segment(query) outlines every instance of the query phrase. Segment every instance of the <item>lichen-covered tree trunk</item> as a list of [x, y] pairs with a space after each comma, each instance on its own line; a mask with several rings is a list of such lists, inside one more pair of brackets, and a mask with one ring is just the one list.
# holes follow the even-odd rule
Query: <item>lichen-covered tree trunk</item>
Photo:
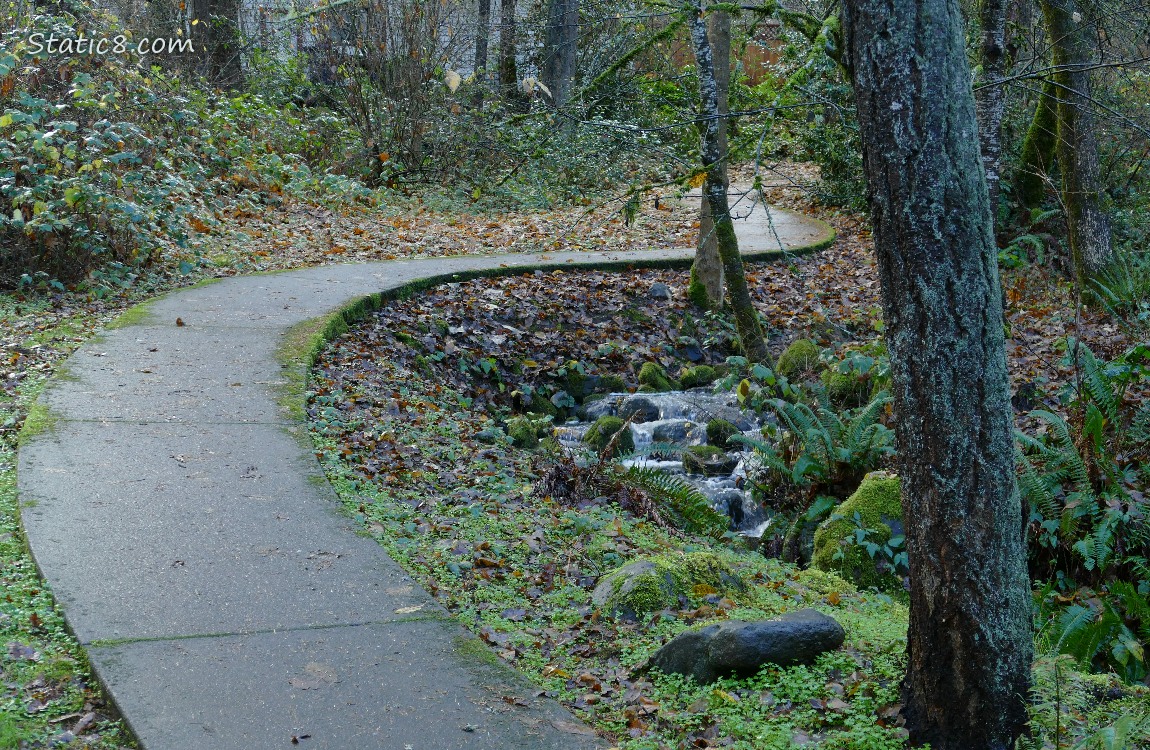
[[[723, 303], [724, 281], [723, 268], [718, 248], [718, 241], [708, 199], [704, 194], [701, 200], [700, 225], [695, 259], [691, 271], [689, 296], [694, 303], [702, 307], [713, 309], [721, 308]], [[731, 41], [731, 15], [723, 11], [716, 11], [709, 15], [708, 24], [720, 113], [724, 115], [729, 111], [730, 57]], [[719, 147], [722, 157], [723, 184], [729, 187], [727, 176], [728, 125], [725, 118], [719, 120]]]
[[981, 29], [980, 59], [981, 71], [975, 96], [976, 110], [979, 127], [982, 159], [985, 172], [992, 213], [996, 214], [999, 200], [1002, 144], [1001, 137], [1001, 126], [1005, 108], [1005, 87], [1001, 80], [1005, 77], [1006, 61], [1006, 34], [1007, 0], [982, 0], [979, 12]]
[[718, 87], [704, 10], [706, 0], [697, 0], [686, 5], [683, 10], [688, 16], [699, 81], [702, 120], [700, 127], [702, 159], [706, 167], [706, 177], [703, 187], [704, 197], [709, 203], [727, 290], [727, 299], [734, 315], [738, 334], [745, 356], [752, 361], [763, 362], [767, 360], [768, 354], [760, 323], [749, 292], [729, 206], [724, 156], [720, 136], [720, 115]]
[[1032, 210], [1041, 206], [1045, 195], [1045, 189], [1054, 161], [1057, 144], [1057, 87], [1053, 80], [1047, 80], [1044, 85], [1032, 119], [1023, 142], [1018, 169], [1014, 181], [1015, 197], [1020, 207], [1026, 210]]
[[1051, 43], [1056, 71], [1054, 78], [1058, 91], [1057, 115], [1058, 159], [1062, 179], [1061, 192], [1067, 218], [1070, 249], [1078, 282], [1084, 287], [1114, 266], [1116, 260], [1111, 238], [1110, 220], [1103, 207], [1098, 143], [1092, 113], [1092, 89], [1090, 76], [1092, 21], [1088, 16], [1089, 3], [1078, 0], [1040, 0]]
[[848, 0], [844, 5], [845, 58], [853, 76], [890, 356], [904, 519], [911, 582], [907, 674], [903, 688], [908, 731], [914, 744], [929, 742], [935, 750], [1010, 749], [1024, 728], [1032, 655], [1031, 610], [1021, 503], [1015, 480], [1010, 397], [1004, 346], [1003, 316], [991, 214], [982, 170], [960, 0]]

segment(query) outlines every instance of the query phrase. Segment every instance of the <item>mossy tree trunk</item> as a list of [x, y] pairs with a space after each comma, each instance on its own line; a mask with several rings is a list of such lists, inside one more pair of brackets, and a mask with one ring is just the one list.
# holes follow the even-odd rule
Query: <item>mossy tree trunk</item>
[[1004, 346], [1003, 316], [992, 221], [977, 138], [977, 125], [964, 42], [964, 22], [959, 0], [850, 0], [844, 4], [845, 58], [853, 76], [890, 356], [904, 519], [911, 582], [907, 674], [902, 690], [911, 742], [928, 743], [936, 750], [1010, 749], [1025, 728], [1032, 656], [1031, 611], [1020, 498], [1015, 481], [1010, 398]]
[[[689, 296], [695, 304], [708, 309], [722, 308], [724, 287], [723, 268], [719, 253], [717, 237], [708, 199], [704, 194], [701, 199], [700, 224], [696, 254], [691, 271]], [[711, 44], [720, 115], [726, 115], [729, 111], [730, 58], [731, 40], [731, 15], [724, 11], [714, 11], [708, 16], [709, 38]], [[727, 174], [728, 123], [725, 118], [719, 120], [719, 148], [722, 155], [723, 184], [729, 188]]]
[[980, 60], [981, 71], [975, 96], [976, 110], [980, 135], [981, 152], [992, 213], [996, 215], [1000, 193], [1000, 179], [1002, 144], [1001, 137], [1001, 126], [1005, 108], [1005, 84], [1001, 81], [1005, 77], [1006, 63], [1006, 34], [1007, 0], [981, 0], [979, 14], [981, 29]]
[[1040, 0], [1051, 43], [1056, 71], [1054, 78], [1058, 91], [1057, 106], [1057, 152], [1062, 181], [1061, 192], [1068, 225], [1069, 243], [1076, 276], [1083, 287], [1114, 266], [1116, 259], [1111, 239], [1110, 220], [1103, 207], [1098, 141], [1092, 114], [1092, 84], [1089, 70], [1094, 23], [1090, 3], [1082, 0]]
[[705, 0], [697, 0], [686, 5], [683, 10], [688, 16], [699, 81], [702, 120], [700, 127], [702, 159], [707, 171], [702, 193], [709, 204], [727, 291], [727, 300], [732, 310], [744, 355], [753, 362], [766, 362], [768, 354], [760, 323], [749, 292], [729, 206], [724, 154], [720, 137], [721, 115], [715, 69], [705, 15]]
[[1053, 80], [1046, 80], [1044, 84], [1033, 117], [1026, 133], [1021, 152], [1019, 168], [1014, 181], [1015, 197], [1020, 208], [1028, 211], [1041, 207], [1045, 194], [1045, 189], [1054, 161], [1057, 142], [1057, 87]]

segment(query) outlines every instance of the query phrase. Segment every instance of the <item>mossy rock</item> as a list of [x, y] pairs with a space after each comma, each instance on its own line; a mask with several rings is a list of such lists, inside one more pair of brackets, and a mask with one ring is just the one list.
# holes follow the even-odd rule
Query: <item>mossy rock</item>
[[684, 370], [679, 379], [682, 388], [686, 389], [705, 386], [709, 385], [716, 380], [718, 376], [714, 368], [708, 365], [697, 365]]
[[599, 581], [592, 595], [593, 603], [610, 616], [636, 619], [645, 614], [669, 608], [676, 609], [690, 597], [711, 594], [730, 594], [745, 591], [747, 586], [718, 555], [710, 552], [693, 552], [683, 555], [657, 556], [635, 560], [602, 577]]
[[597, 393], [607, 394], [608, 393], [622, 393], [627, 392], [627, 385], [625, 380], [620, 376], [612, 374], [607, 374], [600, 376], [596, 390]]
[[729, 449], [733, 447], [738, 447], [728, 443], [730, 437], [743, 434], [735, 424], [723, 419], [712, 419], [706, 423], [706, 431], [707, 443], [711, 446], [723, 449]]
[[657, 392], [662, 392], [678, 390], [680, 385], [666, 375], [665, 369], [653, 362], [648, 362], [643, 364], [638, 375], [638, 381], [641, 386], [647, 386]]
[[[855, 543], [855, 513], [859, 515], [863, 527], [872, 531], [870, 539], [881, 544], [889, 540], [894, 533], [892, 524], [901, 531], [902, 519], [899, 478], [886, 472], [872, 472], [866, 476], [856, 491], [845, 501], [834, 508], [829, 519], [820, 524], [815, 533], [812, 565], [821, 570], [836, 573], [854, 582], [861, 588], [874, 587], [887, 590], [898, 590], [902, 583], [897, 576], [888, 572], [880, 572], [864, 547]], [[841, 548], [844, 555], [836, 560], [835, 555]]]
[[839, 408], [855, 408], [866, 404], [869, 400], [874, 386], [869, 379], [860, 378], [852, 373], [841, 373], [829, 370], [822, 375], [823, 383], [827, 390], [827, 395], [832, 404]]
[[710, 476], [720, 476], [729, 474], [737, 467], [738, 459], [728, 455], [720, 448], [710, 445], [702, 445], [700, 446], [691, 446], [683, 452], [682, 462], [684, 470], [690, 474], [702, 474]]
[[532, 413], [555, 417], [559, 414], [559, 409], [546, 397], [542, 395], [539, 391], [535, 391], [532, 395], [529, 407], [529, 412]]
[[776, 367], [776, 372], [790, 379], [799, 376], [817, 371], [820, 365], [820, 351], [817, 345], [809, 339], [798, 339], [785, 349], [779, 357]]
[[630, 453], [635, 449], [633, 437], [629, 428], [625, 428], [626, 424], [623, 419], [613, 416], [602, 416], [595, 421], [584, 435], [583, 441], [599, 452], [605, 449], [608, 444], [617, 433], [623, 431], [616, 444], [615, 455]]
[[550, 421], [545, 419], [536, 419], [526, 416], [516, 416], [508, 420], [505, 426], [505, 430], [515, 446], [524, 449], [533, 449], [538, 447], [539, 439], [549, 434], [552, 429]]

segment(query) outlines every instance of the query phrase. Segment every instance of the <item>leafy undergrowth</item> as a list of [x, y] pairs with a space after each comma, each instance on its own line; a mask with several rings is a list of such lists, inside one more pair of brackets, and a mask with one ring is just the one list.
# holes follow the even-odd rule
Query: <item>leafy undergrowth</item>
[[[453, 391], [382, 360], [345, 374], [338, 362], [361, 354], [352, 341], [343, 341], [326, 354], [314, 376], [309, 409], [318, 454], [349, 509], [386, 549], [497, 652], [623, 747], [720, 746], [758, 749], [818, 741], [837, 748], [892, 748], [903, 746], [897, 693], [905, 645], [906, 610], [882, 596], [861, 594], [836, 577], [799, 571], [757, 555], [728, 550], [718, 552], [752, 584], [747, 593], [728, 598], [700, 592], [678, 609], [666, 610], [635, 624], [600, 617], [591, 606], [590, 593], [599, 575], [636, 556], [702, 549], [703, 541], [657, 528], [608, 504], [573, 509], [534, 495], [536, 472], [529, 455], [512, 449], [505, 440], [477, 444], [475, 435], [492, 425]], [[726, 618], [758, 618], [810, 606], [834, 615], [849, 632], [845, 649], [822, 656], [813, 666], [765, 670], [756, 678], [700, 686], [670, 676], [636, 674], [636, 668], [669, 637], [695, 624]], [[353, 433], [356, 443], [373, 452], [377, 463], [353, 468], [344, 458]]]
[[[906, 607], [882, 595], [858, 590], [832, 575], [798, 569], [736, 548], [715, 549], [714, 542], [666, 531], [607, 504], [568, 508], [534, 492], [539, 475], [538, 459], [488, 435], [494, 421], [468, 408], [468, 398], [386, 360], [369, 360], [355, 339], [344, 337], [326, 350], [314, 372], [308, 410], [317, 454], [350, 513], [398, 561], [464, 623], [496, 651], [621, 748], [640, 750], [693, 747], [772, 748], [899, 748], [906, 744], [897, 692], [905, 664]], [[724, 679], [710, 686], [641, 669], [655, 649], [686, 628], [723, 619], [767, 617], [809, 606], [835, 617], [848, 631], [844, 649], [823, 655], [811, 666], [765, 669], [752, 679]], [[593, 608], [590, 595], [598, 576], [637, 556], [705, 550], [714, 551], [751, 584], [745, 594], [726, 597], [701, 591], [680, 605], [634, 623], [603, 617]], [[1114, 677], [1080, 675], [1062, 660], [1059, 673], [1045, 660], [1036, 666], [1035, 748], [1067, 748], [1121, 720], [1147, 714], [1148, 695], [1121, 685]]]

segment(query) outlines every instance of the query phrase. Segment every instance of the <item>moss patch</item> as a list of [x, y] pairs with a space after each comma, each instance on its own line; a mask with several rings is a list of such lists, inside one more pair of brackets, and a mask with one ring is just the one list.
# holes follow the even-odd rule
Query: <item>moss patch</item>
[[638, 380], [641, 386], [646, 386], [656, 392], [662, 392], [678, 390], [679, 384], [668, 377], [664, 369], [654, 362], [648, 362], [643, 364], [638, 375]]
[[18, 438], [18, 443], [21, 447], [36, 436], [54, 430], [58, 419], [47, 406], [41, 403], [35, 403], [30, 406]]
[[744, 591], [748, 587], [720, 556], [711, 552], [692, 552], [681, 555], [662, 555], [633, 561], [604, 576], [597, 586], [594, 600], [606, 614], [634, 619], [644, 614], [670, 608], [678, 608], [680, 601], [711, 595]]
[[714, 367], [707, 365], [697, 365], [684, 370], [680, 377], [680, 383], [682, 388], [686, 389], [710, 385], [718, 376], [717, 372]]
[[820, 364], [820, 350], [814, 342], [808, 339], [799, 339], [787, 347], [779, 357], [776, 367], [778, 373], [788, 378], [792, 378], [816, 371]]
[[[821, 524], [815, 533], [812, 563], [818, 569], [837, 573], [855, 582], [861, 587], [898, 588], [900, 580], [891, 573], [881, 572], [863, 547], [855, 543], [856, 515], [863, 528], [870, 531], [872, 540], [881, 544], [889, 540], [893, 532], [889, 523], [896, 521], [901, 522], [900, 482], [898, 477], [882, 472], [868, 474], [853, 495], [834, 509], [829, 519]], [[842, 555], [835, 559], [841, 549]]]
[[601, 453], [618, 433], [620, 435], [616, 444], [615, 454], [618, 455], [633, 452], [635, 447], [632, 435], [624, 420], [618, 417], [608, 415], [598, 418], [585, 433], [583, 441]]

